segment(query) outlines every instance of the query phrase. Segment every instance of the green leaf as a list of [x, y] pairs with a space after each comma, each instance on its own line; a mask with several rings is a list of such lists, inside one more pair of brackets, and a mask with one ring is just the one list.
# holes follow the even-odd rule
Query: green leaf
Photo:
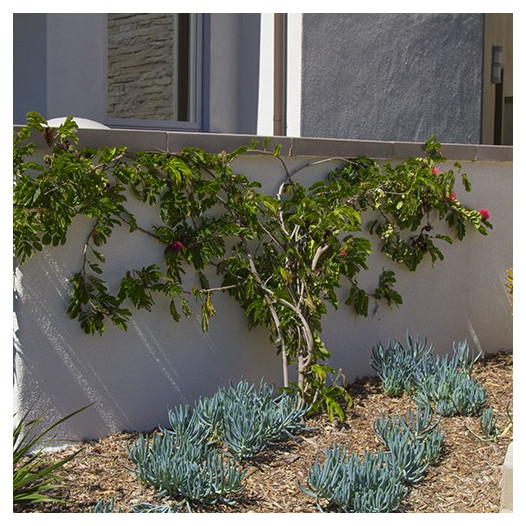
[[471, 192], [471, 183], [467, 175], [468, 174], [462, 173], [461, 178], [462, 176], [462, 182], [466, 191], [469, 192]]
[[351, 287], [349, 295], [345, 303], [346, 304], [353, 307], [356, 314], [363, 316], [368, 316], [369, 308], [369, 298], [364, 290], [361, 289], [356, 286]]
[[96, 263], [89, 263], [89, 268], [90, 266], [91, 270], [98, 274], [102, 274], [103, 272], [99, 265]]
[[35, 111], [31, 111], [26, 114], [27, 125], [37, 130], [42, 130], [45, 124], [46, 125], [47, 125], [47, 121], [37, 112]]
[[62, 140], [68, 140], [72, 141], [76, 143], [78, 142], [77, 132], [78, 130], [78, 126], [71, 116], [68, 116], [62, 124], [58, 127], [57, 132], [59, 136]]
[[92, 252], [99, 261], [103, 263], [105, 262], [105, 258], [103, 254], [93, 249], [92, 248]]
[[278, 268], [279, 272], [285, 284], [286, 285], [290, 285], [292, 282], [292, 274], [288, 271], [285, 269], [281, 267]]
[[453, 244], [453, 239], [447, 235], [437, 234], [435, 237], [444, 241], [448, 243], [449, 244]]
[[180, 321], [181, 316], [180, 315], [177, 310], [175, 306], [175, 302], [172, 300], [169, 307], [170, 314], [172, 317], [176, 322]]

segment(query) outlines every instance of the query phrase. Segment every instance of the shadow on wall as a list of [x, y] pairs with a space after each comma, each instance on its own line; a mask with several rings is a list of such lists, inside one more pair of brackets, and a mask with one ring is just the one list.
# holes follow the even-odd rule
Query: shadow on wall
[[126, 332], [109, 325], [103, 337], [87, 335], [82, 331], [77, 320], [68, 319], [65, 310], [68, 298], [67, 267], [62, 261], [66, 247], [47, 251], [28, 261], [15, 274], [15, 356], [14, 381], [24, 406], [18, 409], [22, 413], [34, 404], [34, 412], [49, 411], [43, 425], [90, 403], [95, 403], [75, 419], [62, 425], [70, 440], [98, 438], [120, 430], [149, 430], [166, 423], [168, 409], [179, 403], [191, 403], [200, 396], [212, 395], [219, 387], [242, 378], [258, 382], [263, 375], [269, 382], [281, 383], [280, 359], [268, 340], [265, 330], [248, 332], [243, 312], [226, 297], [217, 297], [217, 317], [211, 321], [211, 332], [202, 333], [197, 315], [175, 323], [168, 314], [167, 304], [161, 301], [149, 312], [135, 313]]
[[[198, 314], [175, 323], [169, 315], [167, 305], [161, 301], [149, 312], [135, 312], [126, 333], [110, 325], [102, 337], [85, 335], [76, 320], [70, 320], [65, 311], [69, 297], [68, 279], [82, 264], [83, 243], [90, 229], [89, 219], [74, 222], [65, 246], [44, 250], [15, 271], [15, 400], [23, 410], [34, 405], [36, 414], [49, 409], [51, 416], [64, 416], [92, 402], [96, 404], [66, 423], [70, 438], [97, 438], [121, 430], [150, 430], [166, 422], [168, 408], [181, 403], [191, 403], [200, 396], [212, 395], [219, 387], [243, 377], [250, 381], [266, 380], [281, 385], [281, 361], [265, 330], [248, 332], [243, 312], [231, 297], [223, 295], [215, 297], [216, 315], [208, 333], [202, 334]], [[405, 340], [406, 331], [426, 337], [440, 353], [450, 353], [453, 343], [465, 340], [476, 349], [487, 353], [512, 348], [512, 320], [505, 285], [505, 271], [512, 266], [512, 163], [480, 162], [476, 161], [468, 169], [474, 190], [470, 195], [457, 191], [458, 198], [477, 209], [487, 206], [495, 229], [486, 237], [469, 234], [463, 242], [443, 246], [445, 261], [432, 265], [429, 260], [415, 273], [402, 270], [379, 254], [369, 261], [371, 272], [366, 275], [375, 282], [383, 266], [397, 270], [397, 288], [405, 301], [400, 308], [382, 308], [375, 317], [355, 317], [343, 303], [348, 292], [343, 285], [340, 311], [330, 309], [323, 323], [322, 339], [332, 354], [331, 367], [343, 368], [348, 380], [370, 373], [369, 356], [374, 346], [389, 339]], [[125, 261], [127, 268], [140, 268], [162, 259], [163, 246], [148, 236], [115, 232], [104, 251], [106, 259], [104, 270], [110, 288], [118, 285], [122, 270], [120, 262]], [[275, 169], [276, 158], [244, 156], [239, 162], [238, 169], [264, 181], [265, 174], [275, 174], [276, 179], [266, 177], [265, 186], [271, 188], [284, 174]], [[138, 223], [149, 229], [156, 220], [152, 211], [137, 209]], [[328, 169], [325, 164], [305, 176], [316, 179]], [[294, 157], [293, 162], [300, 164], [305, 160]]]

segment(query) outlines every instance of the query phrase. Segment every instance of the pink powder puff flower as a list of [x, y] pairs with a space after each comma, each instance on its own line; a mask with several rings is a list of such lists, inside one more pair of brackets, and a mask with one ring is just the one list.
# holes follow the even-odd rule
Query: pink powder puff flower
[[440, 175], [440, 170], [438, 168], [434, 167], [431, 170], [431, 172], [432, 174], [437, 176]]
[[346, 251], [344, 250], [340, 250], [340, 256], [344, 256], [346, 255]]
[[169, 250], [172, 252], [176, 252], [177, 253], [182, 251], [184, 247], [183, 243], [181, 241], [175, 240], [177, 241], [173, 241], [169, 246]]
[[486, 221], [489, 220], [490, 216], [490, 215], [487, 209], [483, 208], [485, 209], [481, 209], [480, 212], [482, 219]]
[[450, 199], [451, 201], [455, 201], [457, 200], [456, 195], [454, 191], [451, 191], [450, 195]]

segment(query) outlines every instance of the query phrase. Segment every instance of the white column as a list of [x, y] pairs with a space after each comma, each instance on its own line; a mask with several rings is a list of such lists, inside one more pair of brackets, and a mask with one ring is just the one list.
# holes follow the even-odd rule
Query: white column
[[263, 136], [273, 136], [273, 66], [274, 62], [273, 57], [274, 13], [261, 13], [260, 60], [259, 93], [258, 96], [258, 115], [257, 134]]
[[303, 15], [300, 13], [289, 13], [287, 17], [287, 68], [288, 72], [287, 77], [287, 128], [286, 132], [287, 136], [295, 137], [299, 137], [301, 133], [301, 98], [302, 66], [302, 19]]
[[[301, 124], [301, 78], [302, 56], [302, 13], [288, 13], [287, 19], [287, 120], [286, 136], [300, 136]], [[258, 119], [257, 134], [263, 136], [273, 136], [273, 70], [274, 62], [273, 58], [274, 42], [274, 13], [261, 13], [260, 63], [260, 69], [258, 107]]]

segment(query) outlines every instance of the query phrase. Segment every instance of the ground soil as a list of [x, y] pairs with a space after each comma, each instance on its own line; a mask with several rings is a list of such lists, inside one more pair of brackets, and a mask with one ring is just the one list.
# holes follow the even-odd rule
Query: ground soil
[[[413, 402], [408, 396], [390, 398], [385, 395], [377, 378], [362, 378], [348, 388], [355, 402], [344, 423], [332, 424], [325, 418], [319, 417], [308, 422], [317, 429], [273, 448], [254, 460], [243, 464], [247, 471], [245, 488], [233, 506], [220, 505], [192, 510], [196, 512], [247, 513], [317, 513], [316, 503], [299, 489], [298, 482], [305, 483], [308, 471], [316, 457], [324, 459], [324, 448], [336, 442], [347, 447], [348, 452], [372, 449], [379, 444], [372, 430], [372, 421], [383, 412], [404, 415]], [[483, 442], [471, 433], [468, 428], [480, 433], [478, 420], [475, 416], [442, 418], [440, 425], [446, 431], [442, 458], [438, 464], [430, 467], [424, 480], [413, 486], [398, 513], [499, 513], [501, 468], [508, 446], [512, 439], [511, 430], [497, 441]], [[80, 453], [60, 471], [66, 485], [55, 494], [67, 502], [60, 504], [42, 504], [22, 511], [68, 513], [89, 512], [100, 499], [115, 499], [115, 508], [127, 512], [135, 503], [146, 502], [157, 504], [170, 502], [156, 496], [155, 490], [147, 487], [137, 480], [132, 470], [133, 466], [126, 452], [126, 445], [138, 435], [131, 433], [119, 433], [102, 439], [71, 446], [64, 451], [51, 453], [49, 457], [55, 459], [80, 449]], [[501, 429], [508, 424], [507, 407], [512, 412], [512, 380], [513, 354], [499, 353], [487, 357], [475, 365], [474, 375], [488, 390], [488, 404], [494, 408]]]

